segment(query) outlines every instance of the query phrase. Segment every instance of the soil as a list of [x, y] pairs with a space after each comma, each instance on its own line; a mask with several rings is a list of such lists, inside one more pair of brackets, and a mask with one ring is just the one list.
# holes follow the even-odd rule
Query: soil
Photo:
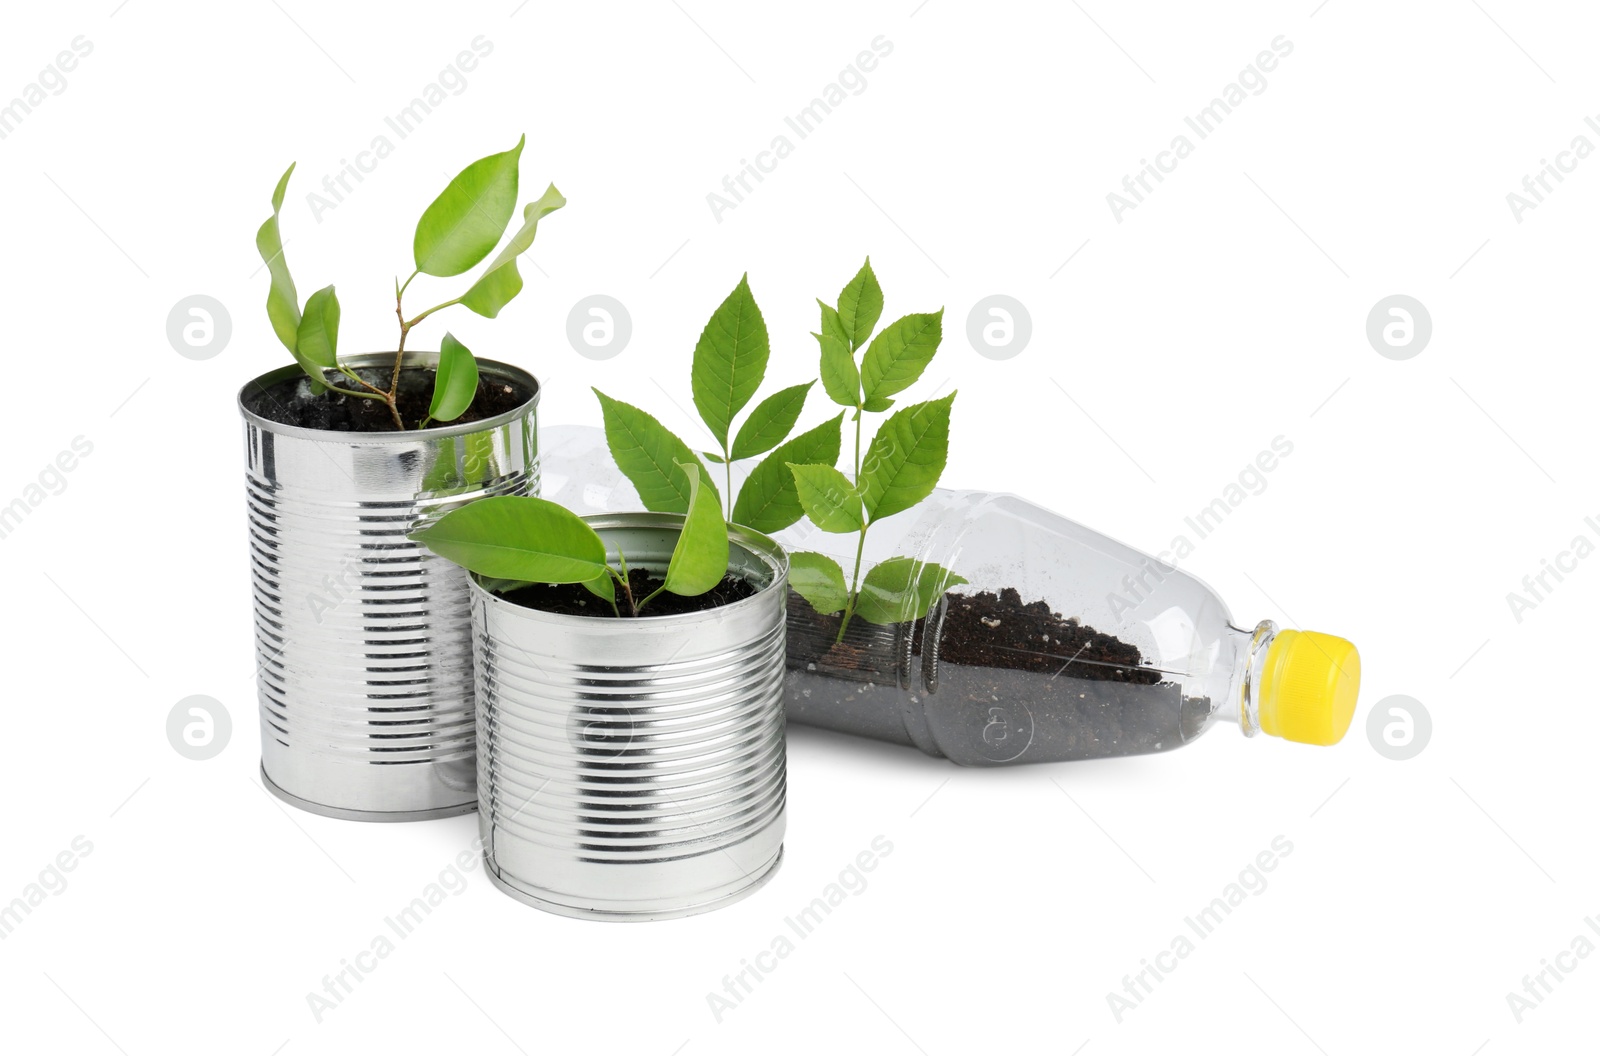
[[982, 765], [1131, 755], [1174, 748], [1198, 735], [1212, 710], [1208, 698], [1184, 698], [1180, 686], [1146, 665], [1138, 647], [1054, 611], [1043, 601], [1024, 602], [1014, 587], [995, 592], [948, 594], [932, 616], [937, 622], [933, 656], [924, 655], [925, 621], [879, 628], [854, 619], [842, 642], [837, 640], [840, 616], [822, 616], [793, 591], [789, 600], [789, 673], [786, 696], [791, 720], [935, 749], [959, 763]]
[[[537, 584], [506, 592], [503, 597], [522, 606], [565, 615], [617, 618], [611, 606], [579, 584]], [[708, 610], [742, 600], [757, 593], [756, 586], [742, 578], [726, 574], [721, 583], [702, 596], [683, 596], [664, 591], [653, 599], [640, 615], [646, 617], [675, 615]], [[644, 569], [630, 568], [628, 574], [629, 587], [636, 599], [643, 600], [660, 587], [664, 580]], [[630, 618], [627, 604], [619, 591], [618, 606], [623, 618]]]
[[[297, 377], [251, 393], [247, 400], [252, 412], [279, 424], [311, 429], [344, 432], [391, 432], [397, 430], [387, 404], [380, 400], [357, 398], [330, 391], [318, 396], [311, 393], [309, 377]], [[533, 397], [534, 393], [511, 381], [482, 372], [474, 401], [460, 417], [445, 425], [457, 425], [492, 418], [515, 409]], [[408, 429], [414, 428], [427, 416], [431, 403], [436, 371], [430, 368], [410, 367], [401, 372], [397, 406]], [[390, 368], [357, 368], [354, 372], [368, 382], [386, 391], [390, 383]], [[346, 386], [355, 387], [348, 379], [343, 379]]]

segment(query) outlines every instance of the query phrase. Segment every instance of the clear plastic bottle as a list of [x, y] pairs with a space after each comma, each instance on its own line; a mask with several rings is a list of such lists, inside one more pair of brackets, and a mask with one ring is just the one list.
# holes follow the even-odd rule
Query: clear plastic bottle
[[[1247, 736], [1262, 732], [1306, 744], [1337, 744], [1351, 723], [1359, 684], [1359, 656], [1352, 642], [1319, 632], [1280, 630], [1269, 620], [1248, 629], [1236, 627], [1223, 601], [1194, 576], [1012, 495], [939, 489], [922, 504], [872, 527], [863, 569], [889, 555], [937, 563], [967, 579], [935, 602], [925, 619], [882, 625], [855, 618], [840, 636], [840, 616], [819, 616], [799, 594], [790, 593], [786, 702], [789, 720], [912, 746], [963, 765], [1000, 765], [1132, 755], [1170, 750], [1192, 741], [1221, 719], [1237, 724]], [[546, 447], [547, 497], [593, 512], [638, 504], [631, 487], [611, 463], [599, 430], [555, 429]], [[790, 549], [825, 552], [851, 570], [857, 537], [824, 534], [804, 522], [776, 537]]]

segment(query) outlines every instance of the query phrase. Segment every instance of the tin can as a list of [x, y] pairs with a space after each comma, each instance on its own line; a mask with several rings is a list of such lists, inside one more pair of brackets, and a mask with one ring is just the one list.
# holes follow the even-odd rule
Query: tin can
[[[554, 614], [519, 605], [472, 581], [477, 690], [479, 820], [488, 875], [499, 888], [524, 903], [567, 916], [621, 920], [663, 919], [708, 911], [747, 896], [772, 875], [782, 859], [786, 787], [783, 698], [788, 560], [778, 544], [745, 528], [730, 528], [730, 571], [758, 589], [742, 600], [692, 613], [618, 618]], [[663, 576], [682, 525], [683, 517], [661, 514], [612, 514], [588, 518], [615, 558]]]
[[[407, 538], [445, 513], [483, 496], [537, 494], [539, 477], [536, 437], [537, 380], [519, 368], [480, 359], [480, 377], [527, 396], [514, 410], [480, 421], [405, 432], [348, 432], [302, 428], [273, 421], [274, 407], [301, 371], [293, 365], [270, 372], [245, 385], [238, 396], [244, 427], [263, 781], [281, 799], [311, 812], [351, 820], [406, 821], [466, 813], [476, 806], [471, 628], [467, 574]], [[392, 352], [346, 359], [354, 370], [390, 368]], [[415, 351], [405, 356], [405, 368], [432, 368], [438, 355]]]

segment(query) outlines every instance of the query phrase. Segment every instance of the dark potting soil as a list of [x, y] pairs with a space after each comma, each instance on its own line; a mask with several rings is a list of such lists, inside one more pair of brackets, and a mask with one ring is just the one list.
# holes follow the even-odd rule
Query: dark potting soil
[[[1053, 611], [1044, 601], [1023, 602], [1016, 588], [947, 596], [942, 615], [936, 606], [936, 656], [925, 655], [925, 620], [883, 628], [854, 619], [842, 641], [836, 641], [841, 617], [820, 615], [797, 593], [789, 597], [789, 668], [785, 695], [791, 720], [909, 744], [922, 740], [958, 762], [975, 765], [1068, 760], [1147, 753], [1176, 747], [1200, 733], [1212, 708], [1207, 698], [1183, 698], [1181, 687], [1145, 665], [1139, 648]], [[906, 733], [908, 722], [921, 736]]]
[[[535, 584], [507, 592], [502, 596], [516, 604], [557, 614], [616, 618], [611, 606], [579, 584]], [[638, 614], [644, 617], [674, 615], [702, 611], [733, 603], [757, 593], [756, 586], [742, 578], [726, 574], [721, 583], [705, 594], [697, 596], [682, 596], [663, 590]], [[663, 579], [643, 569], [631, 568], [628, 573], [629, 587], [635, 599], [641, 601], [661, 586]], [[617, 605], [623, 618], [629, 618], [629, 610], [625, 599], [618, 590]]]
[[[249, 393], [246, 401], [253, 412], [274, 422], [303, 428], [345, 432], [396, 432], [396, 426], [385, 401], [352, 397], [333, 391], [312, 395], [309, 378], [301, 376]], [[446, 425], [457, 425], [487, 419], [514, 410], [532, 398], [534, 392], [507, 379], [482, 372], [474, 401], [461, 416]], [[436, 372], [432, 368], [410, 367], [401, 371], [397, 405], [407, 429], [414, 429], [427, 415], [431, 404]], [[389, 368], [356, 368], [355, 373], [371, 384], [387, 391], [391, 378]], [[356, 388], [355, 383], [345, 378], [341, 387]]]

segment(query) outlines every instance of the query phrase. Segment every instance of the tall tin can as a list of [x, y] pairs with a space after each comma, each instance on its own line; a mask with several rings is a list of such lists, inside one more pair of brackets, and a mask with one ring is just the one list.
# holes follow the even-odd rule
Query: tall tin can
[[[273, 410], [300, 369], [286, 366], [247, 383], [238, 396], [244, 427], [263, 781], [275, 795], [310, 812], [353, 820], [408, 821], [466, 813], [477, 805], [469, 590], [466, 573], [407, 538], [445, 513], [483, 496], [537, 494], [539, 478], [536, 433], [537, 380], [519, 368], [480, 359], [480, 377], [527, 399], [513, 410], [479, 421], [411, 431], [351, 432], [302, 428], [273, 421]], [[393, 353], [353, 357], [345, 362], [356, 369], [392, 367]], [[436, 353], [406, 353], [405, 368], [433, 367]]]
[[[788, 558], [776, 543], [747, 529], [730, 528], [730, 571], [757, 588], [753, 596], [692, 613], [619, 618], [557, 615], [519, 605], [472, 581], [477, 690], [479, 820], [488, 875], [506, 894], [538, 908], [573, 917], [621, 920], [663, 919], [708, 911], [747, 896], [772, 875], [781, 861], [785, 824], [786, 782], [783, 701]], [[615, 560], [620, 550], [630, 566], [664, 574], [684, 519], [665, 514], [613, 514], [589, 518]]]

